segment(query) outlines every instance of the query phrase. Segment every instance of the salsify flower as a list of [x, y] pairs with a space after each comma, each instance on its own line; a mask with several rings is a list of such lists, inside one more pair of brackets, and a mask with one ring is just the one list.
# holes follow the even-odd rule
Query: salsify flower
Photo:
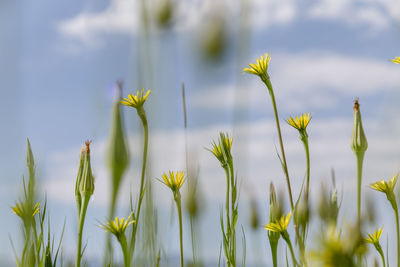
[[212, 143], [212, 148], [210, 149], [206, 149], [209, 151], [220, 161], [221, 165], [225, 166], [227, 164], [231, 161], [232, 161], [232, 156], [231, 151], [233, 139], [227, 134], [220, 132], [220, 139], [219, 137], [218, 143], [214, 141]]
[[380, 254], [382, 261], [384, 267], [386, 266], [385, 261], [384, 254], [381, 246], [379, 240], [380, 242], [380, 237], [382, 233], [382, 229], [383, 227], [380, 228], [374, 231], [374, 233], [370, 234], [369, 233], [367, 238], [365, 238], [365, 242], [373, 244], [378, 253]]
[[159, 181], [160, 181], [170, 188], [174, 193], [178, 191], [179, 191], [185, 180], [183, 171], [177, 171], [176, 174], [172, 171], [169, 171], [169, 175], [168, 175], [164, 172], [162, 176], [162, 179], [164, 180], [159, 179]]
[[142, 107], [149, 95], [151, 91], [152, 90], [148, 90], [145, 95], [144, 93], [144, 87], [140, 92], [138, 91], [137, 90], [136, 95], [132, 94], [130, 94], [129, 93], [128, 98], [122, 98], [124, 99], [119, 102], [122, 104], [128, 106], [133, 107], [137, 109]]
[[124, 234], [127, 227], [132, 224], [136, 222], [134, 221], [136, 220], [132, 219], [132, 214], [130, 214], [126, 219], [122, 217], [122, 218], [117, 217], [116, 216], [114, 220], [107, 222], [104, 224], [99, 225], [99, 227], [103, 228], [106, 232], [109, 232], [113, 234], [118, 238]]
[[287, 216], [283, 215], [282, 216], [281, 218], [273, 222], [268, 223], [265, 227], [265, 229], [269, 231], [282, 233], [282, 232], [286, 231], [290, 221], [291, 213], [290, 211]]
[[396, 58], [392, 59], [392, 63], [393, 62], [397, 64], [400, 64], [400, 57], [394, 57]]
[[372, 234], [368, 234], [368, 237], [364, 239], [368, 243], [374, 244], [376, 246], [378, 244], [379, 244], [380, 237], [382, 233], [382, 227], [378, 229], [373, 233]]
[[15, 204], [16, 205], [11, 207], [12, 211], [23, 220], [24, 220], [30, 217], [34, 217], [40, 210], [40, 203], [36, 203], [32, 209], [32, 207], [28, 207], [28, 204], [24, 202], [18, 202]]
[[393, 178], [387, 181], [387, 182], [382, 179], [383, 180], [374, 183], [370, 185], [371, 188], [378, 191], [388, 194], [388, 193], [393, 192], [395, 186], [397, 182], [398, 176], [398, 174], [396, 174], [392, 177]]
[[300, 131], [305, 131], [311, 119], [310, 114], [311, 113], [305, 113], [301, 115], [297, 117], [297, 116], [294, 118], [290, 116], [287, 120], [286, 120], [288, 124]]
[[268, 79], [268, 75], [267, 72], [269, 63], [271, 59], [271, 58], [268, 52], [265, 55], [258, 58], [256, 63], [249, 63], [249, 68], [243, 68], [243, 71], [248, 73], [253, 74], [258, 76], [262, 79]]

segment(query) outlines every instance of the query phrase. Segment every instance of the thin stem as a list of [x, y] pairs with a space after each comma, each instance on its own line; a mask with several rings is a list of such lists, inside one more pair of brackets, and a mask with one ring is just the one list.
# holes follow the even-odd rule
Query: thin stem
[[128, 249], [127, 242], [125, 234], [122, 234], [119, 239], [118, 239], [122, 249], [124, 260], [124, 266], [126, 267], [130, 267], [130, 258]]
[[144, 184], [146, 165], [147, 160], [148, 142], [148, 125], [146, 115], [144, 110], [142, 107], [137, 109], [137, 112], [142, 122], [144, 133], [143, 159], [141, 175], [141, 179], [139, 195], [139, 200], [137, 205], [135, 223], [133, 228], [131, 240], [132, 241], [130, 250], [132, 258], [134, 255], [136, 236], [137, 228], [139, 224], [139, 221], [141, 206], [144, 194]]
[[358, 152], [357, 154], [356, 152], [357, 164], [357, 213], [358, 227], [361, 228], [361, 193], [362, 175], [362, 171], [364, 155], [364, 152]]
[[[224, 169], [226, 173], [227, 186], [226, 195], [226, 208], [225, 206], [226, 212], [226, 216], [227, 230], [227, 234], [229, 233], [230, 229], [230, 209], [229, 205], [230, 201], [230, 184], [229, 169], [226, 167], [224, 167]], [[230, 236], [227, 237], [230, 238]]]
[[270, 242], [271, 251], [272, 255], [273, 263], [273, 267], [277, 267], [278, 266], [277, 261], [277, 252], [278, 242]]
[[397, 256], [397, 266], [400, 267], [400, 244], [399, 227], [399, 216], [397, 207], [393, 207], [395, 215], [396, 225], [396, 229], [397, 245], [397, 251], [398, 249]]
[[[104, 254], [103, 263], [104, 266], [107, 266], [112, 258], [113, 253], [113, 249], [111, 239], [111, 235], [108, 231], [106, 234], [106, 245], [105, 250], [106, 250]], [[114, 185], [112, 192], [111, 202], [110, 207], [108, 219], [111, 220], [114, 216], [115, 212], [117, 195], [118, 190]], [[120, 180], [118, 178], [114, 176], [112, 179], [113, 181], [118, 180]]]
[[81, 211], [79, 218], [78, 235], [78, 241], [76, 255], [76, 262], [75, 267], [79, 267], [81, 266], [82, 248], [82, 236], [85, 219], [87, 209], [90, 197], [86, 196], [83, 196], [82, 200], [83, 200], [82, 204]]
[[181, 267], [184, 267], [183, 252], [183, 237], [182, 220], [182, 214], [181, 203], [181, 199], [180, 197], [176, 199], [175, 200], [176, 204], [178, 213], [179, 224], [179, 228], [180, 244], [180, 255]]
[[197, 261], [195, 245], [196, 243], [196, 237], [194, 229], [195, 229], [195, 218], [192, 216], [190, 216], [190, 220], [191, 238], [192, 248], [193, 266], [197, 266]]
[[[288, 172], [286, 159], [281, 131], [280, 126], [278, 113], [274, 94], [272, 85], [270, 80], [268, 76], [267, 79], [263, 78], [262, 79], [263, 81], [266, 85], [268, 89], [271, 99], [273, 107], [276, 124], [279, 140], [281, 152], [283, 169], [286, 179], [289, 197], [291, 210], [294, 211], [294, 205], [290, 181], [289, 174]], [[294, 226], [296, 235], [296, 239], [300, 241], [300, 237], [297, 224], [294, 223]], [[300, 250], [302, 250], [302, 246], [300, 244]]]
[[306, 200], [306, 204], [308, 207], [309, 199], [309, 195], [310, 189], [309, 191], [310, 177], [310, 156], [309, 149], [308, 138], [303, 138], [305, 139], [302, 139], [304, 146], [306, 157], [307, 170], [306, 171], [306, 192], [305, 196]]
[[288, 234], [286, 230], [285, 232], [282, 233], [282, 236], [284, 240], [285, 240], [288, 245], [292, 258], [293, 264], [295, 266], [299, 266], [299, 264], [298, 264], [296, 259], [295, 256], [292, 244], [290, 240], [289, 234]]
[[233, 266], [236, 266], [236, 240], [235, 231], [234, 218], [235, 214], [237, 216], [236, 212], [234, 212], [237, 198], [237, 191], [235, 183], [234, 172], [233, 162], [232, 161], [229, 163], [230, 173], [231, 191], [231, 210], [232, 208], [231, 217], [231, 245], [231, 258]]
[[290, 202], [291, 209], [294, 210], [294, 204], [293, 200], [291, 187], [290, 180], [287, 167], [286, 159], [281, 131], [280, 126], [278, 113], [274, 94], [272, 85], [269, 78], [267, 79], [263, 79], [263, 83], [264, 82], [268, 88], [268, 89], [272, 102], [274, 113], [279, 140], [282, 158], [283, 164], [283, 168], [286, 179], [288, 190]]
[[386, 265], [383, 251], [380, 245], [379, 246], [377, 249], [378, 253], [380, 254], [383, 266], [384, 267], [386, 267]]

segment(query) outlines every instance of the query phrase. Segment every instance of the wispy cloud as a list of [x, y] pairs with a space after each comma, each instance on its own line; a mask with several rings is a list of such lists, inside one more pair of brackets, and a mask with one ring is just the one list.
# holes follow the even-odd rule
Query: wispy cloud
[[[305, 52], [293, 54], [281, 53], [272, 55], [272, 60], [270, 64], [271, 79], [280, 97], [284, 99], [286, 111], [293, 112], [306, 108], [310, 109], [331, 109], [338, 105], [341, 97], [366, 97], [391, 91], [398, 88], [400, 81], [399, 71], [397, 66], [384, 59], [380, 60], [371, 58], [355, 57], [329, 52]], [[248, 108], [259, 108], [265, 105], [268, 96], [260, 97], [260, 92], [266, 92], [265, 87], [258, 78], [243, 74], [244, 83], [237, 86], [231, 83], [224, 84], [201, 90], [193, 94], [190, 99], [192, 106], [197, 108], [226, 110]]]
[[[339, 24], [344, 23], [350, 27], [361, 26], [366, 26], [376, 31], [385, 29], [400, 17], [400, 3], [396, 0], [387, 0], [383, 1], [377, 0], [364, 1], [342, 0], [323, 0], [315, 1], [311, 4], [302, 4], [294, 0], [255, 0], [250, 2], [249, 10], [250, 26], [257, 30], [265, 29], [275, 25], [283, 25], [292, 23], [299, 19], [323, 21], [327, 20], [334, 21]], [[63, 36], [79, 40], [86, 45], [94, 46], [101, 44], [104, 35], [110, 33], [129, 35], [136, 33], [140, 27], [141, 11], [139, 0], [112, 0], [105, 10], [98, 12], [91, 12], [83, 11], [77, 15], [60, 23], [57, 27]], [[192, 30], [199, 26], [208, 18], [219, 10], [232, 25], [236, 24], [241, 14], [240, 5], [237, 1], [227, 1], [223, 2], [210, 0], [193, 0], [189, 1], [176, 1], [174, 25], [173, 30]], [[159, 0], [147, 1], [147, 10], [151, 11], [159, 4]], [[150, 18], [155, 14], [150, 13]]]

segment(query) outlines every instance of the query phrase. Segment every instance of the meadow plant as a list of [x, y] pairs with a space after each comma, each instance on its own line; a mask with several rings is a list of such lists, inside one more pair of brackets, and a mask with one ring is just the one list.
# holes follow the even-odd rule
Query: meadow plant
[[368, 147], [368, 143], [366, 138], [362, 124], [361, 115], [359, 107], [358, 97], [354, 102], [354, 108], [353, 106], [354, 114], [354, 119], [352, 135], [351, 140], [351, 147], [356, 156], [357, 164], [357, 217], [360, 227], [361, 221], [361, 195], [362, 175], [362, 171], [365, 151], [366, 151]]
[[134, 213], [134, 220], [137, 222], [134, 224], [130, 240], [130, 253], [131, 259], [134, 255], [137, 229], [139, 224], [140, 212], [145, 191], [145, 176], [147, 159], [148, 145], [148, 125], [146, 113], [143, 106], [149, 95], [151, 91], [149, 89], [144, 95], [144, 88], [139, 92], [137, 90], [136, 95], [130, 94], [120, 102], [124, 105], [135, 108], [140, 119], [142, 123], [144, 133], [143, 152], [143, 157], [141, 175], [139, 195], [139, 198], [136, 209]]
[[77, 205], [78, 207], [78, 235], [76, 257], [76, 261], [75, 266], [80, 267], [83, 254], [82, 247], [82, 237], [85, 220], [86, 216], [86, 212], [88, 207], [89, 201], [94, 192], [94, 177], [92, 173], [90, 157], [90, 141], [86, 141], [84, 149], [81, 153], [81, 157], [83, 157], [83, 164], [81, 173], [78, 172], [77, 183], [79, 180], [79, 184], [78, 191], [80, 192], [75, 192], [75, 195], [80, 194], [79, 200], [81, 203]]
[[397, 266], [400, 267], [400, 239], [399, 230], [400, 232], [399, 225], [399, 218], [398, 207], [395, 194], [394, 193], [394, 188], [397, 182], [398, 176], [398, 174], [395, 174], [390, 180], [386, 181], [382, 180], [374, 183], [370, 185], [371, 188], [375, 190], [386, 194], [387, 199], [391, 205], [393, 209], [395, 217], [396, 228], [397, 248]]
[[185, 180], [184, 176], [183, 171], [177, 171], [175, 174], [173, 171], [169, 171], [169, 174], [163, 173], [161, 182], [171, 189], [176, 206], [178, 214], [179, 225], [179, 229], [180, 251], [180, 259], [181, 267], [185, 266], [184, 265], [183, 250], [183, 240], [182, 213], [182, 209], [181, 196], [180, 189], [182, 186]]
[[226, 194], [225, 212], [226, 218], [224, 227], [224, 222], [222, 212], [221, 213], [221, 229], [223, 236], [223, 245], [227, 266], [236, 266], [236, 226], [238, 218], [238, 202], [237, 179], [234, 174], [233, 159], [231, 151], [233, 139], [227, 134], [220, 132], [220, 136], [218, 142], [212, 141], [212, 148], [208, 150], [217, 158], [225, 172], [227, 185]]
[[131, 258], [129, 254], [128, 245], [125, 233], [125, 231], [129, 225], [130, 225], [136, 222], [132, 219], [132, 217], [131, 219], [132, 215], [131, 213], [126, 219], [117, 217], [113, 220], [99, 226], [102, 228], [107, 232], [109, 232], [115, 236], [120, 244], [123, 253], [124, 261], [124, 266], [126, 267], [130, 267], [131, 265]]
[[384, 227], [382, 227], [378, 229], [373, 233], [368, 235], [367, 239], [366, 237], [365, 240], [366, 242], [372, 244], [375, 248], [376, 250], [379, 254], [381, 258], [383, 266], [384, 267], [386, 267], [384, 254], [382, 248], [380, 244], [380, 237], [382, 233], [382, 228]]

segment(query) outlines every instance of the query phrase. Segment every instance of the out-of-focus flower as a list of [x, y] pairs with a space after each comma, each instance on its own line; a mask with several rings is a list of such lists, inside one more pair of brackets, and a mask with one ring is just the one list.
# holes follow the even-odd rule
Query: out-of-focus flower
[[392, 63], [393, 62], [397, 64], [400, 64], [400, 57], [394, 57], [396, 58], [392, 59]]
[[147, 99], [151, 91], [152, 90], [148, 90], [145, 95], [144, 93], [144, 87], [140, 92], [138, 91], [137, 90], [136, 95], [130, 94], [129, 93], [128, 98], [123, 98], [125, 99], [121, 100], [121, 104], [128, 106], [133, 107], [137, 109], [143, 106], [143, 105]]

